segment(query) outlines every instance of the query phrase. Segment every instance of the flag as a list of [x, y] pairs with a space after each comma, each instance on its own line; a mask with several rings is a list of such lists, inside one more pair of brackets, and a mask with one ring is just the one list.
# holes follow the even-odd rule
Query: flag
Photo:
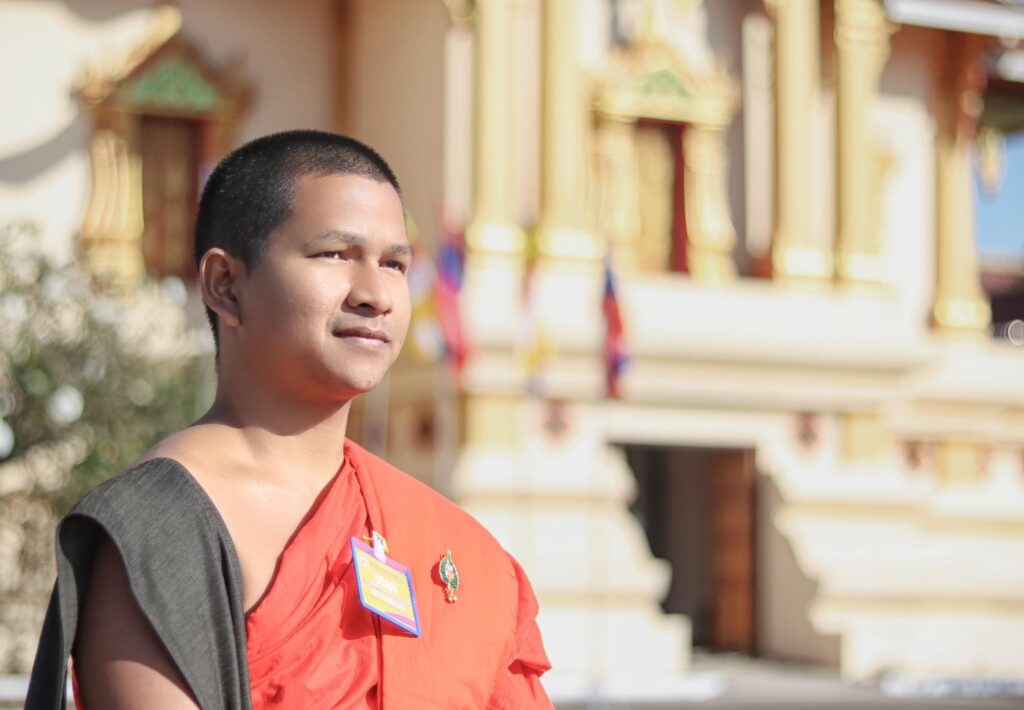
[[437, 260], [437, 278], [434, 290], [437, 312], [445, 345], [445, 353], [454, 369], [456, 376], [460, 377], [465, 364], [469, 349], [467, 340], [463, 332], [459, 307], [459, 294], [462, 286], [465, 256], [463, 238], [462, 234], [455, 231], [446, 220], [442, 219], [440, 238]]
[[413, 257], [408, 273], [408, 278], [412, 309], [410, 331], [412, 343], [417, 354], [423, 359], [429, 362], [435, 362], [445, 356], [446, 346], [444, 334], [441, 326], [435, 294], [438, 277], [436, 266], [423, 244], [418, 241], [412, 241]]
[[628, 360], [625, 350], [624, 332], [615, 281], [610, 259], [606, 259], [604, 271], [605, 281], [602, 306], [606, 327], [604, 354], [606, 377], [607, 397], [619, 399], [619, 390], [618, 385], [619, 377]]

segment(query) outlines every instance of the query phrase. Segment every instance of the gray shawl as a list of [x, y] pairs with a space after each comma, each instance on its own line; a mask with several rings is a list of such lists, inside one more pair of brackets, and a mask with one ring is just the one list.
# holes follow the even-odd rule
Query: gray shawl
[[141, 463], [97, 487], [79, 502], [59, 525], [57, 536], [57, 578], [47, 612], [29, 684], [26, 710], [64, 710], [69, 655], [74, 645], [79, 613], [88, 590], [96, 545], [102, 531], [110, 537], [123, 560], [132, 593], [203, 710], [247, 710], [251, 709], [240, 565], [229, 534], [212, 502], [187, 470], [175, 460], [160, 458]]

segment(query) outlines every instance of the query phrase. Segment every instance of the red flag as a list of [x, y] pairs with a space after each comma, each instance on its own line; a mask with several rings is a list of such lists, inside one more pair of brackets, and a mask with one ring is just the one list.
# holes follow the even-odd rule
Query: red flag
[[459, 294], [462, 285], [465, 253], [462, 234], [452, 229], [446, 220], [442, 220], [442, 226], [437, 260], [438, 276], [435, 288], [437, 308], [445, 343], [446, 354], [453, 366], [457, 377], [460, 377], [469, 351], [468, 344], [463, 332], [459, 307]]
[[607, 397], [618, 399], [620, 395], [618, 385], [619, 377], [628, 360], [625, 350], [624, 331], [618, 299], [614, 275], [611, 268], [610, 258], [605, 260], [605, 285], [603, 297], [603, 309], [606, 325], [606, 332], [604, 352], [606, 375]]

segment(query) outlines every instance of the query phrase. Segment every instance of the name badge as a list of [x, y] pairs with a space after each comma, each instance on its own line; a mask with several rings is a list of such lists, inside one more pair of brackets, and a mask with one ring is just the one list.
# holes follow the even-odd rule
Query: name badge
[[408, 568], [387, 557], [382, 538], [374, 531], [373, 538], [373, 547], [355, 537], [350, 538], [360, 600], [365, 608], [404, 629], [417, 637], [421, 635], [412, 577]]

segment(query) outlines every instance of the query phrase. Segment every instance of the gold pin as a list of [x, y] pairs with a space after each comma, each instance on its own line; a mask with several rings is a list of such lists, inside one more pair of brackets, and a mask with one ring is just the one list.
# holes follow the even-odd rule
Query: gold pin
[[457, 599], [455, 592], [459, 588], [460, 582], [458, 570], [453, 562], [450, 549], [442, 556], [439, 565], [439, 575], [446, 588], [446, 600], [450, 603], [454, 603]]

